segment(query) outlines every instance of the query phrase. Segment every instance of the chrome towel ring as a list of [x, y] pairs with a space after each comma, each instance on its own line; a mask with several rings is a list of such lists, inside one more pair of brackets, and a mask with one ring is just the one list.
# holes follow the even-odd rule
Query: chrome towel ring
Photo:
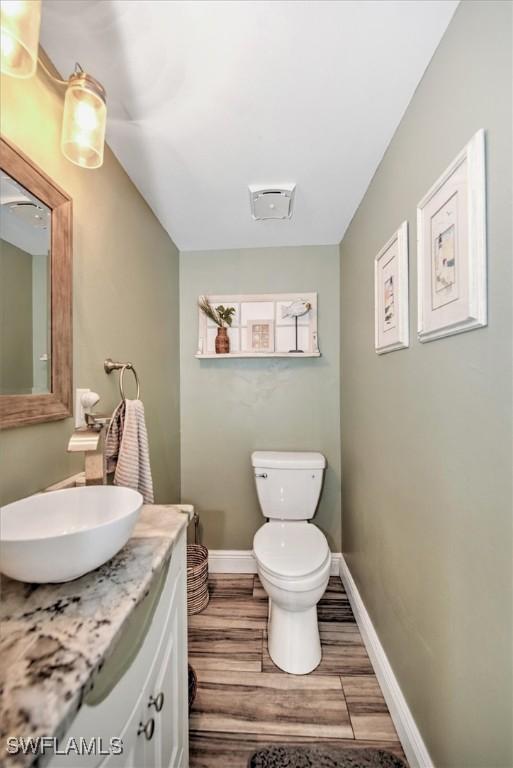
[[136, 400], [140, 398], [140, 385], [138, 376], [135, 368], [131, 362], [114, 362], [111, 358], [107, 358], [104, 362], [104, 369], [107, 374], [111, 373], [115, 370], [120, 370], [119, 387], [122, 400], [126, 400], [124, 389], [124, 375], [126, 370], [130, 370], [134, 376], [137, 388]]

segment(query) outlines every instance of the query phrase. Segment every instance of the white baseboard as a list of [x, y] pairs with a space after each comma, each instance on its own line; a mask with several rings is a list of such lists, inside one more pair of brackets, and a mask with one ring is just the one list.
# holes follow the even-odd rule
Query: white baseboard
[[257, 573], [256, 562], [252, 553], [250, 550], [209, 550], [209, 573]]
[[[256, 573], [257, 571], [255, 558], [251, 550], [209, 550], [209, 569], [210, 573]], [[331, 575], [339, 575], [342, 557], [341, 553], [332, 553], [331, 571]]]
[[363, 640], [372, 663], [381, 688], [406, 756], [411, 768], [435, 768], [433, 763], [391, 666], [343, 556], [340, 557], [340, 576], [347, 594]]
[[330, 575], [334, 576], [340, 574], [340, 565], [343, 557], [341, 553], [332, 553], [331, 568]]

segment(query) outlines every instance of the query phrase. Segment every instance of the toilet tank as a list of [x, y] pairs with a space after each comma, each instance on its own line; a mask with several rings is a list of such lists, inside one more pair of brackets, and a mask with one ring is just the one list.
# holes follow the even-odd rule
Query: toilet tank
[[251, 457], [259, 502], [264, 517], [271, 519], [290, 520], [309, 520], [314, 516], [320, 496], [326, 460], [322, 454], [314, 452], [295, 452], [255, 451]]

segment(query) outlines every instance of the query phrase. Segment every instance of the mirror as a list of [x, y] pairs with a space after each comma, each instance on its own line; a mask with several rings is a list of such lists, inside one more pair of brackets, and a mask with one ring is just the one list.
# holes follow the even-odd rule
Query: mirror
[[50, 268], [51, 234], [51, 210], [8, 174], [2, 171], [0, 179], [0, 395], [22, 395], [51, 392], [50, 349], [51, 345]]
[[71, 414], [72, 372], [72, 349], [71, 200], [61, 189], [26, 157], [4, 139], [0, 141], [0, 427], [8, 427], [65, 418]]

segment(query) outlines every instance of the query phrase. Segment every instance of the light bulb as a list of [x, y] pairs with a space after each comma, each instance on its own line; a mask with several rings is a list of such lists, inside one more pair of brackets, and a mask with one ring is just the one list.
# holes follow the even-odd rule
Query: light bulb
[[3, 0], [0, 4], [0, 26], [1, 30], [0, 43], [0, 68], [2, 73], [13, 77], [24, 78], [30, 77], [36, 72], [41, 15], [41, 0]]
[[3, 0], [2, 5], [2, 10], [6, 17], [14, 18], [19, 17], [23, 14], [27, 3], [22, 0]]
[[3, 64], [4, 60], [7, 62], [11, 62], [16, 49], [16, 43], [14, 39], [9, 35], [9, 33], [2, 29], [1, 32], [1, 45], [2, 67], [3, 72]]
[[97, 129], [98, 125], [98, 118], [95, 109], [90, 104], [83, 101], [80, 101], [76, 104], [74, 117], [75, 123], [85, 132]]

